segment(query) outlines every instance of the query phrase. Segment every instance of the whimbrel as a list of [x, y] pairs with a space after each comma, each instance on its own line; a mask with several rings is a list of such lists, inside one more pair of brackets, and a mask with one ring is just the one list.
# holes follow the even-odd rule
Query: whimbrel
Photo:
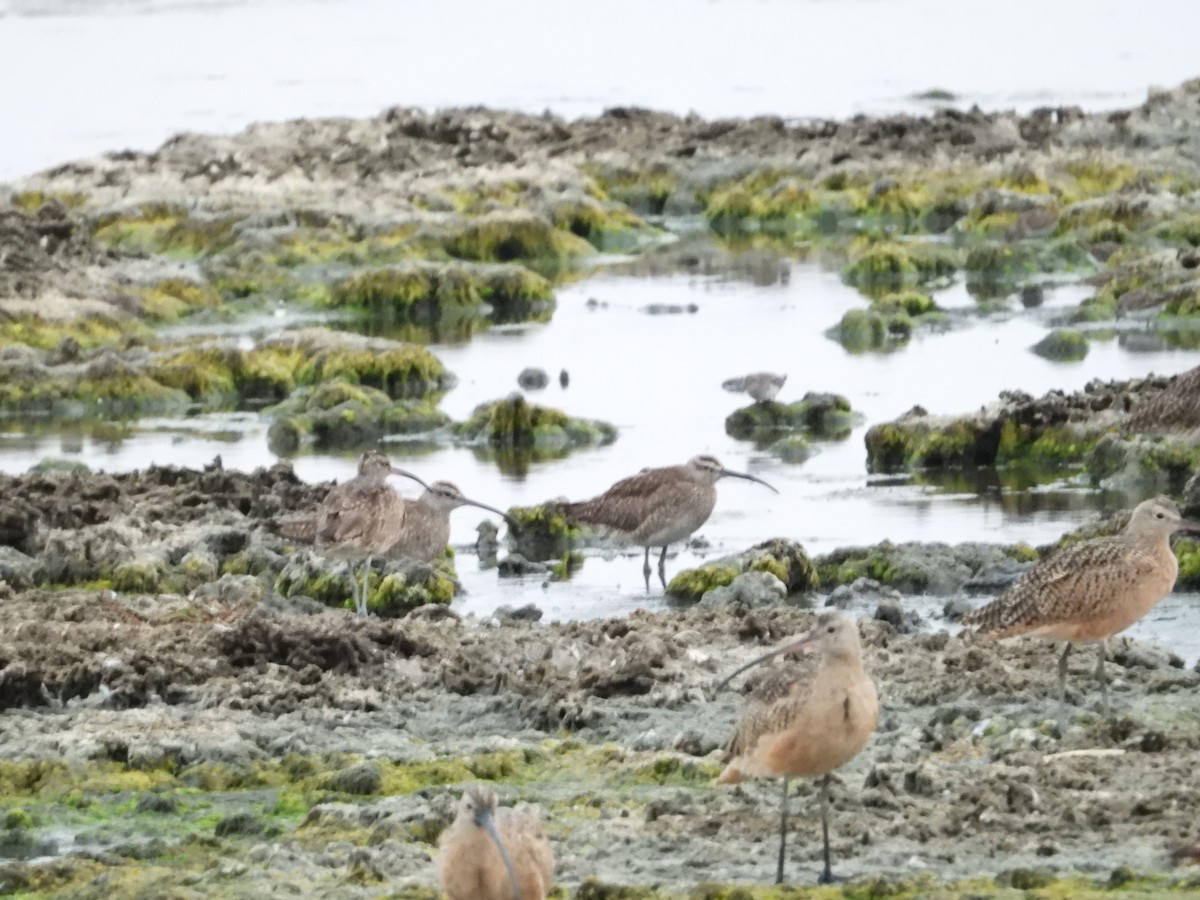
[[602, 494], [590, 500], [565, 504], [564, 509], [567, 519], [608, 529], [632, 543], [646, 548], [643, 571], [648, 591], [651, 570], [649, 555], [651, 547], [662, 547], [657, 571], [665, 589], [665, 562], [668, 545], [687, 538], [707, 521], [716, 503], [715, 482], [723, 477], [735, 477], [759, 483], [778, 493], [774, 487], [755, 476], [726, 469], [713, 456], [701, 455], [693, 458], [684, 465], [644, 469], [636, 475], [619, 481]]
[[1179, 566], [1169, 544], [1170, 535], [1179, 530], [1200, 531], [1200, 524], [1183, 519], [1175, 503], [1164, 496], [1140, 502], [1122, 533], [1067, 546], [1038, 563], [992, 602], [962, 617], [961, 624], [977, 627], [977, 634], [994, 639], [1026, 634], [1065, 641], [1058, 664], [1060, 732], [1065, 730], [1065, 697], [1067, 662], [1073, 642], [1098, 642], [1098, 657], [1095, 675], [1100, 684], [1103, 714], [1109, 714], [1105, 669], [1106, 640], [1136, 622], [1173, 589]]
[[492, 512], [502, 517], [513, 527], [517, 524], [506, 514], [495, 508], [468, 498], [454, 485], [445, 481], [437, 481], [430, 485], [420, 482], [426, 489], [418, 499], [404, 501], [400, 526], [393, 533], [393, 540], [381, 552], [388, 557], [403, 557], [423, 562], [430, 562], [443, 554], [449, 542], [450, 528], [450, 513], [461, 506], [470, 505]]
[[752, 399], [758, 403], [764, 403], [773, 401], [787, 380], [787, 375], [764, 372], [759, 372], [736, 378], [730, 379], [722, 384], [725, 389], [737, 392], [744, 392], [750, 395]]
[[357, 614], [367, 614], [367, 587], [372, 555], [379, 554], [396, 542], [403, 529], [405, 499], [386, 482], [390, 475], [400, 475], [425, 485], [419, 477], [392, 465], [385, 453], [372, 449], [361, 456], [356, 476], [330, 490], [314, 515], [293, 517], [277, 522], [280, 534], [313, 543], [329, 556], [365, 557], [361, 588], [355, 582], [354, 597]]
[[855, 622], [838, 611], [820, 614], [813, 629], [798, 639], [739, 668], [722, 683], [721, 687], [750, 667], [778, 655], [804, 652], [796, 661], [777, 666], [751, 691], [723, 762], [725, 767], [716, 784], [736, 783], [748, 777], [774, 776], [782, 778], [780, 838], [776, 883], [783, 883], [786, 852], [788, 786], [791, 777], [821, 777], [821, 809], [824, 864], [819, 883], [832, 882], [828, 821], [830, 773], [860, 753], [877, 726], [879, 706], [875, 685], [863, 667], [861, 646]]
[[524, 804], [514, 809], [496, 808], [496, 797], [492, 791], [481, 787], [471, 787], [464, 793], [456, 819], [443, 833], [439, 841], [438, 866], [443, 889], [451, 900], [544, 900], [553, 885], [554, 863], [552, 849], [542, 829], [536, 808]]

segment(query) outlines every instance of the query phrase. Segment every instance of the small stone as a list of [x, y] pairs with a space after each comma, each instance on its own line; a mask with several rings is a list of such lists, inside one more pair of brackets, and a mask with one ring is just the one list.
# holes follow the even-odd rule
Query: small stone
[[353, 765], [334, 774], [329, 781], [329, 788], [338, 792], [362, 796], [377, 794], [382, 788], [382, 776], [377, 764], [368, 761]]
[[528, 560], [520, 554], [514, 552], [499, 561], [497, 568], [500, 577], [517, 577], [534, 574], [545, 574], [549, 569], [544, 563]]
[[560, 386], [564, 389], [568, 387], [570, 380], [569, 372], [565, 369], [560, 370], [559, 379]]
[[532, 602], [519, 607], [515, 607], [508, 605], [503, 605], [494, 611], [493, 616], [500, 621], [525, 622], [537, 622], [544, 616], [543, 611]]
[[899, 631], [904, 623], [905, 615], [904, 610], [899, 601], [893, 598], [884, 597], [879, 602], [874, 613], [874, 619], [886, 622], [894, 627]]
[[517, 380], [520, 387], [526, 390], [539, 390], [545, 388], [549, 382], [549, 377], [545, 370], [538, 368], [529, 367], [522, 370], [518, 376]]
[[770, 606], [783, 602], [787, 595], [787, 586], [771, 572], [751, 571], [738, 575], [727, 585], [715, 587], [703, 594], [699, 602], [704, 607], [721, 607], [735, 605], [750, 607]]

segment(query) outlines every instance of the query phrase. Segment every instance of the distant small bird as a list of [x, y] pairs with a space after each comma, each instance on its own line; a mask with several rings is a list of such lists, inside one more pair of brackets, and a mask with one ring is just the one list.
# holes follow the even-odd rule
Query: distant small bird
[[832, 881], [828, 818], [830, 773], [853, 758], [862, 750], [877, 726], [879, 706], [876, 688], [863, 666], [860, 640], [855, 622], [842, 613], [833, 611], [820, 614], [812, 630], [792, 642], [739, 668], [718, 686], [718, 691], [740, 673], [771, 658], [786, 654], [803, 654], [794, 660], [774, 667], [751, 691], [723, 761], [726, 765], [716, 784], [737, 783], [749, 777], [782, 776], [780, 836], [776, 883], [783, 883], [786, 853], [788, 787], [790, 778], [824, 776], [821, 782], [823, 853], [824, 866], [818, 882], [825, 884]]
[[455, 821], [448, 827], [439, 840], [438, 866], [443, 890], [452, 900], [544, 900], [553, 886], [554, 862], [552, 849], [541, 827], [539, 814], [535, 807], [523, 804], [514, 809], [496, 808], [496, 797], [492, 791], [481, 787], [470, 787], [463, 795]]
[[1200, 524], [1183, 519], [1176, 504], [1165, 496], [1140, 502], [1122, 532], [1064, 547], [1034, 566], [992, 602], [960, 619], [964, 626], [977, 626], [977, 634], [994, 640], [1023, 634], [1066, 641], [1058, 666], [1060, 731], [1065, 731], [1065, 700], [1067, 661], [1073, 642], [1098, 642], [1096, 677], [1100, 684], [1103, 715], [1110, 715], [1105, 671], [1106, 639], [1135, 623], [1173, 589], [1179, 567], [1168, 538], [1180, 530], [1200, 531]]
[[353, 598], [358, 615], [367, 615], [367, 587], [372, 555], [381, 553], [398, 540], [404, 526], [404, 498], [386, 482], [390, 475], [399, 475], [424, 484], [417, 476], [393, 465], [385, 454], [376, 449], [361, 454], [356, 477], [334, 487], [328, 492], [315, 513], [283, 518], [273, 523], [281, 535], [311, 543], [328, 555], [364, 559], [361, 590], [355, 582]]
[[563, 510], [568, 520], [608, 529], [629, 542], [646, 548], [643, 571], [648, 591], [651, 571], [649, 557], [650, 547], [662, 547], [658, 570], [661, 583], [666, 587], [665, 564], [668, 545], [685, 539], [701, 527], [712, 513], [716, 500], [715, 482], [724, 477], [734, 477], [759, 483], [778, 493], [774, 487], [756, 476], [725, 469], [715, 457], [702, 455], [693, 458], [684, 465], [644, 469], [637, 474], [616, 483], [601, 495], [586, 501], [563, 504]]
[[507, 521], [512, 529], [517, 527], [517, 523], [505, 513], [493, 507], [465, 497], [455, 485], [444, 480], [428, 484], [410, 475], [427, 489], [418, 498], [405, 500], [401, 510], [399, 527], [393, 531], [393, 539], [380, 553], [389, 558], [402, 557], [422, 562], [429, 562], [441, 556], [449, 543], [450, 529], [450, 513], [461, 506], [470, 505], [497, 514]]
[[764, 372], [758, 372], [741, 377], [727, 380], [722, 385], [724, 389], [735, 392], [744, 392], [750, 395], [755, 402], [762, 403], [773, 401], [788, 379], [786, 374], [782, 375]]

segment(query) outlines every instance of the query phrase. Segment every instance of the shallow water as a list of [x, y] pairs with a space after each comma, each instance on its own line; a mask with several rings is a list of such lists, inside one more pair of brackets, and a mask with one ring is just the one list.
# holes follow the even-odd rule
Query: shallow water
[[612, 0], [599, 8], [532, 0], [307, 0], [0, 0], [0, 132], [13, 137], [0, 144], [0, 182], [76, 158], [126, 148], [149, 150], [180, 131], [231, 132], [255, 122], [301, 117], [372, 115], [393, 104], [430, 108], [476, 104], [577, 117], [618, 105], [637, 105], [711, 117], [762, 114], [790, 117], [835, 117], [933, 108], [918, 95], [936, 88], [954, 93], [953, 105], [1022, 109], [1067, 104], [1096, 110], [1137, 104], [1151, 85], [1173, 85], [1196, 74], [1193, 0], [1094, 0], [957, 2], [950, 0], [714, 0], [681, 5], [665, 0]]
[[[608, 420], [620, 428], [615, 444], [532, 465], [524, 475], [504, 474], [495, 463], [466, 448], [397, 443], [388, 452], [428, 480], [450, 479], [471, 497], [501, 508], [565, 496], [583, 499], [645, 466], [674, 464], [700, 453], [713, 453], [729, 468], [751, 472], [778, 487], [779, 496], [749, 482], [723, 480], [715, 513], [699, 533], [712, 545], [704, 551], [674, 548], [667, 574], [712, 555], [735, 552], [775, 535], [798, 539], [813, 553], [884, 540], [1049, 542], [1089, 518], [1101, 506], [1119, 507], [1137, 498], [1111, 497], [1060, 480], [1034, 487], [986, 473], [947, 477], [934, 484], [866, 474], [863, 436], [869, 424], [896, 417], [917, 402], [936, 413], [964, 412], [995, 399], [1001, 390], [1076, 390], [1092, 379], [1175, 373], [1196, 365], [1197, 352], [1180, 350], [1131, 351], [1117, 338], [1095, 341], [1083, 363], [1052, 363], [1027, 350], [1047, 332], [1049, 321], [1089, 292], [1085, 285], [1067, 283], [1047, 288], [1045, 305], [1027, 311], [1013, 298], [1004, 311], [982, 314], [959, 285], [934, 296], [953, 312], [949, 328], [918, 334], [908, 345], [887, 353], [851, 354], [823, 333], [849, 309], [867, 302], [834, 274], [810, 263], [784, 263], [787, 277], [765, 285], [725, 275], [634, 277], [608, 267], [561, 290], [552, 322], [485, 330], [466, 343], [432, 347], [460, 380], [441, 405], [454, 419], [463, 419], [477, 404], [515, 391], [517, 373], [527, 365], [546, 368], [552, 385], [530, 398], [579, 416]], [[151, 420], [127, 434], [28, 429], [0, 431], [0, 471], [23, 472], [46, 455], [76, 458], [108, 470], [128, 470], [156, 462], [200, 466], [219, 453], [227, 467], [245, 469], [270, 463], [265, 423], [253, 414], [230, 413], [179, 420]], [[590, 556], [569, 582], [548, 584], [544, 578], [499, 579], [468, 553], [460, 557], [459, 572], [468, 594], [457, 603], [464, 612], [489, 614], [500, 604], [537, 603], [551, 620], [616, 614], [666, 603], [657, 584], [647, 596], [641, 576], [641, 550]], [[780, 401], [792, 401], [810, 390], [843, 393], [866, 418], [845, 440], [816, 443], [817, 453], [803, 464], [788, 464], [724, 433], [724, 418], [749, 399], [720, 388], [725, 378], [763, 369], [789, 373]], [[352, 476], [356, 457], [302, 456], [294, 461], [299, 476], [310, 481]], [[1169, 616], [1138, 626], [1192, 660], [1200, 653], [1200, 640], [1189, 639]], [[452, 518], [452, 543], [471, 546], [480, 517], [467, 507]], [[696, 312], [653, 316], [644, 310], [650, 304], [696, 305]], [[559, 387], [557, 374], [566, 367], [570, 386]], [[411, 494], [413, 486], [397, 479], [398, 489]], [[1187, 607], [1174, 606], [1172, 616], [1187, 615]]]

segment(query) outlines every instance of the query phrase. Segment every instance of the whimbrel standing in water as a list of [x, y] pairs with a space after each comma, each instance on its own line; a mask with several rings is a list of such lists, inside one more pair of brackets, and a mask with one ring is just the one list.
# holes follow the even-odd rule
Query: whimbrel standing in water
[[731, 391], [748, 393], [756, 403], [764, 403], [773, 401], [787, 380], [787, 375], [764, 372], [760, 372], [747, 375], [743, 377], [730, 379], [723, 383], [723, 387]]
[[728, 476], [757, 482], [778, 493], [774, 487], [755, 476], [726, 469], [712, 456], [703, 455], [692, 458], [684, 465], [646, 469], [615, 484], [602, 494], [590, 500], [565, 504], [564, 509], [567, 519], [611, 530], [634, 544], [645, 547], [644, 575], [648, 591], [651, 571], [649, 557], [650, 547], [662, 547], [658, 569], [661, 583], [666, 587], [665, 562], [668, 545], [687, 538], [707, 521], [716, 503], [715, 481]]
[[993, 640], [1023, 634], [1066, 641], [1058, 663], [1060, 733], [1065, 730], [1065, 695], [1067, 664], [1072, 642], [1098, 641], [1096, 677], [1100, 684], [1103, 715], [1110, 714], [1104, 665], [1107, 639], [1137, 621], [1173, 589], [1179, 566], [1169, 544], [1170, 535], [1179, 530], [1200, 531], [1200, 524], [1183, 519], [1175, 503], [1164, 496], [1140, 502], [1122, 533], [1066, 546], [1033, 567], [991, 603], [962, 617], [962, 625], [977, 626], [977, 633]]
[[445, 481], [437, 481], [430, 485], [420, 482], [427, 489], [416, 500], [404, 500], [401, 526], [394, 531], [394, 540], [382, 550], [384, 556], [403, 557], [423, 562], [429, 562], [441, 556], [449, 543], [450, 527], [450, 513], [461, 506], [470, 505], [501, 515], [513, 528], [516, 524], [508, 515], [493, 507], [465, 497], [455, 485]]
[[748, 777], [782, 776], [782, 793], [779, 850], [776, 883], [783, 883], [786, 848], [788, 786], [790, 777], [821, 777], [821, 806], [824, 864], [819, 883], [832, 882], [828, 822], [830, 773], [860, 753], [877, 726], [879, 706], [875, 685], [863, 668], [861, 646], [855, 622], [838, 611], [820, 614], [813, 629], [798, 639], [739, 668], [723, 682], [720, 687], [745, 670], [777, 655], [806, 651], [797, 661], [775, 667], [751, 692], [724, 759], [725, 768], [715, 783], [737, 783]]
[[471, 787], [464, 793], [456, 819], [439, 839], [438, 866], [443, 889], [451, 900], [544, 900], [553, 885], [554, 863], [551, 847], [542, 830], [536, 808], [524, 804], [514, 809], [496, 809], [496, 798], [493, 792], [481, 787]]
[[384, 453], [372, 449], [360, 457], [357, 476], [332, 488], [322, 501], [315, 515], [293, 517], [277, 522], [280, 534], [312, 543], [329, 555], [359, 557], [365, 556], [361, 589], [352, 577], [356, 611], [361, 616], [367, 614], [367, 587], [372, 555], [381, 553], [399, 538], [404, 522], [404, 498], [386, 482], [390, 475], [399, 475], [424, 484], [417, 476], [393, 465]]

